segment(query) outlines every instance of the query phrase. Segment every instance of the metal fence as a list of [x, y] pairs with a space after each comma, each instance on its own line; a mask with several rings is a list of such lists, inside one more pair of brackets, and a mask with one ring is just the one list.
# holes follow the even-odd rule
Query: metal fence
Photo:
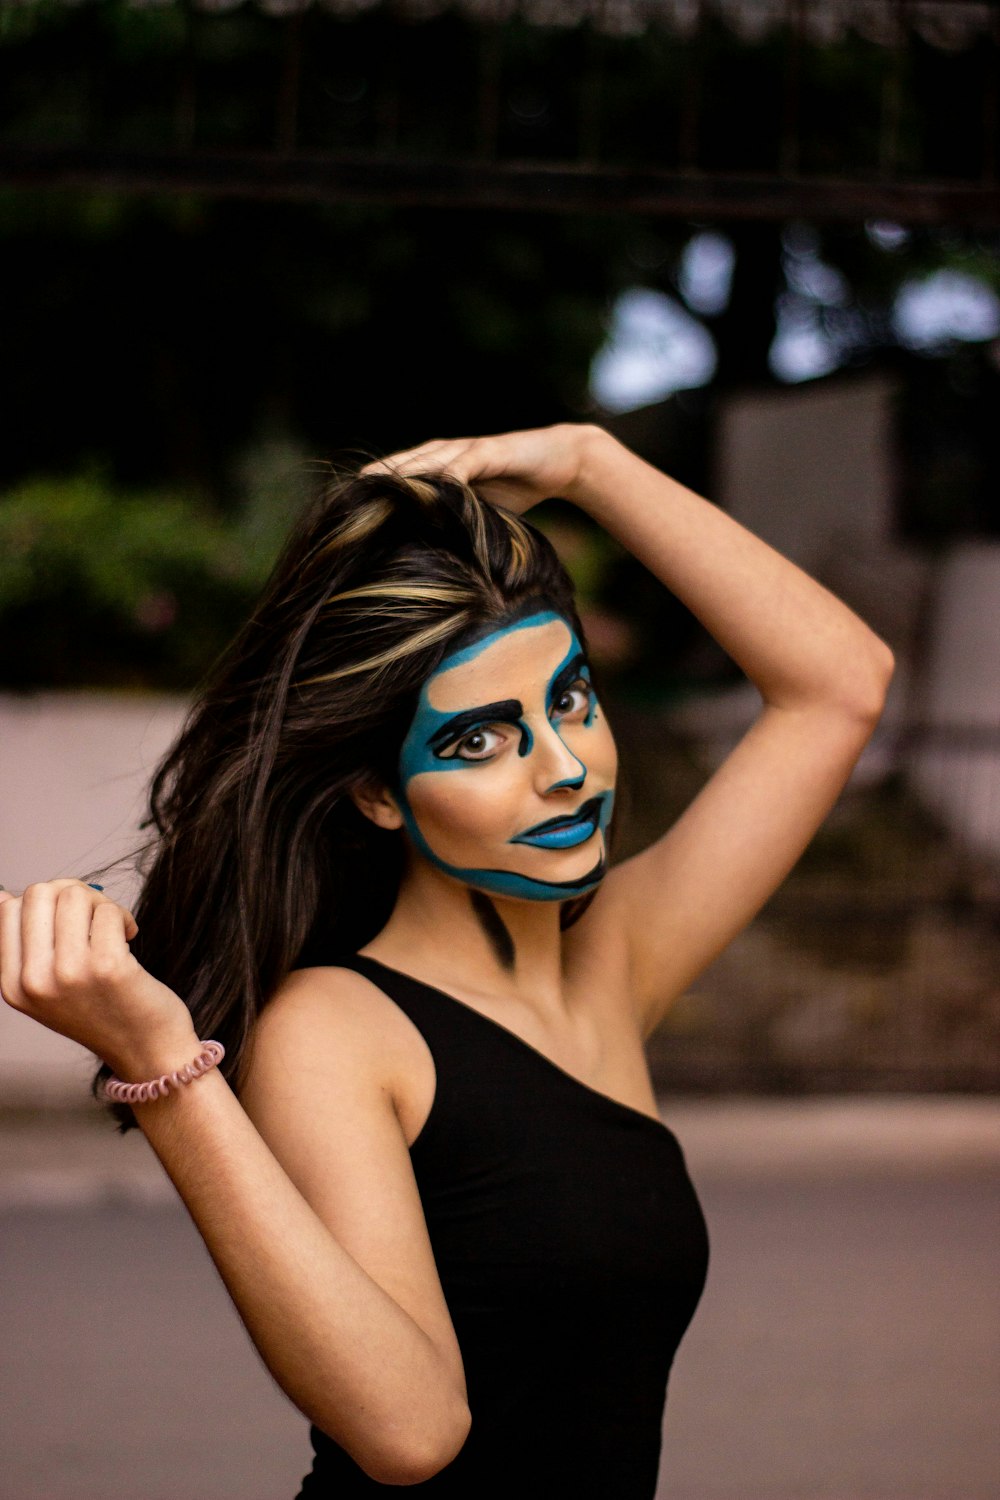
[[393, 5], [261, 0], [256, 8], [193, 0], [172, 5], [143, 0], [104, 0], [98, 4], [14, 8], [0, 37], [0, 181], [8, 185], [325, 202], [362, 201], [569, 211], [615, 211], [700, 219], [888, 219], [907, 223], [997, 224], [998, 0], [648, 0], [398, 0]]

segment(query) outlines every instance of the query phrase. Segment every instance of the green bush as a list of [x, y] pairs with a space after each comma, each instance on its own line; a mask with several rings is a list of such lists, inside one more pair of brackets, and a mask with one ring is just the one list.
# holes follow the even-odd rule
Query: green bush
[[85, 686], [188, 690], [198, 681], [246, 615], [276, 553], [277, 537], [241, 521], [221, 521], [193, 498], [171, 493], [126, 493], [112, 489], [99, 475], [28, 481], [0, 499], [0, 686], [14, 689]]

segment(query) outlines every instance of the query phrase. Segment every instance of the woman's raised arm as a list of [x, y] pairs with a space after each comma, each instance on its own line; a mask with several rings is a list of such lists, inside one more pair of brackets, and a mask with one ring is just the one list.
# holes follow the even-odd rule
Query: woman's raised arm
[[761, 716], [681, 818], [652, 845], [608, 873], [598, 898], [567, 935], [569, 941], [627, 942], [641, 1024], [650, 1032], [670, 1004], [746, 924], [784, 878], [837, 798], [880, 715], [894, 660], [887, 646], [839, 599], [711, 503], [643, 461], [598, 426], [564, 425], [482, 438], [437, 441], [385, 461], [408, 472], [445, 470], [506, 507], [522, 512], [547, 495], [558, 494], [579, 506], [619, 541], [693, 612], [757, 687], [764, 703]]
[[[390, 1485], [419, 1483], [448, 1464], [464, 1443], [470, 1423], [461, 1359], [430, 1251], [405, 1140], [373, 1048], [365, 1047], [356, 1004], [331, 1005], [330, 980], [296, 974], [275, 1001], [255, 1057], [253, 1092], [266, 1095], [268, 1082], [292, 1082], [282, 1108], [288, 1124], [275, 1135], [292, 1140], [301, 1179], [321, 1157], [327, 1177], [338, 1182], [336, 1237], [329, 1226], [330, 1196], [315, 1208], [282, 1166], [217, 1069], [155, 1102], [135, 1105], [136, 1117], [192, 1215], [255, 1345], [276, 1380], [307, 1417], [346, 1449], [369, 1476]], [[201, 1049], [185, 1005], [134, 960], [126, 942], [137, 930], [128, 912], [79, 881], [53, 881], [0, 897], [0, 991], [8, 1004], [98, 1053], [128, 1082], [156, 1077], [188, 1064]], [[364, 983], [346, 974], [346, 985]]]
[[653, 844], [612, 871], [605, 882], [605, 919], [614, 913], [628, 933], [636, 995], [646, 1032], [655, 1026], [669, 1005], [745, 925], [783, 880], [834, 803], [880, 717], [894, 662], [889, 648], [839, 599], [714, 505], [636, 457], [600, 429], [588, 429], [581, 441], [583, 456], [571, 498], [621, 542], [693, 612], [757, 687], [764, 704], [759, 718], [681, 818]]

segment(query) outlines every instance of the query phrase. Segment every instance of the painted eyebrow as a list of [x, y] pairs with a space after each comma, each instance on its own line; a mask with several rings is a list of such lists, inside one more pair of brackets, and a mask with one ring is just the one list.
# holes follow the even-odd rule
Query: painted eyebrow
[[568, 687], [581, 676], [582, 670], [589, 673], [589, 666], [585, 654], [582, 650], [574, 656], [559, 673], [552, 683], [550, 694], [550, 702], [555, 701], [561, 694]]
[[523, 718], [523, 706], [520, 700], [509, 699], [496, 701], [466, 710], [452, 717], [431, 736], [427, 743], [429, 749], [438, 750], [466, 732], [489, 721], [500, 721], [517, 722]]

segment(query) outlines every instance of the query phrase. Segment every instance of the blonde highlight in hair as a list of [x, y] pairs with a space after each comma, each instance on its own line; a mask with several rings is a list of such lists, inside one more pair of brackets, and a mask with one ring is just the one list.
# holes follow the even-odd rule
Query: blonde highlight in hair
[[529, 566], [530, 548], [528, 533], [520, 521], [514, 514], [507, 512], [500, 512], [511, 533], [510, 542], [514, 562], [515, 576], [519, 581], [527, 572]]
[[[376, 674], [401, 657], [424, 650], [441, 640], [453, 638], [455, 620], [447, 620], [417, 632], [392, 649], [363, 660], [350, 663], [334, 671], [307, 679], [298, 685], [302, 687], [325, 683], [329, 684], [350, 675], [361, 673]], [[458, 616], [456, 620], [467, 620], [469, 612]]]
[[391, 503], [386, 499], [375, 498], [357, 510], [354, 514], [348, 515], [323, 544], [322, 551], [328, 553], [361, 541], [384, 523], [392, 509]]
[[335, 604], [363, 598], [386, 600], [419, 600], [436, 603], [445, 602], [460, 604], [468, 600], [470, 591], [448, 585], [407, 584], [396, 583], [392, 584], [369, 584], [342, 591], [326, 599], [325, 609]]
[[[144, 883], [135, 909], [140, 931], [132, 947], [141, 964], [187, 1000], [198, 1034], [214, 1036], [227, 1048], [222, 1070], [237, 1091], [245, 1075], [256, 1016], [292, 967], [356, 952], [385, 924], [395, 902], [405, 855], [400, 837], [377, 828], [356, 808], [351, 793], [371, 778], [394, 784], [400, 748], [424, 682], [468, 632], [489, 631], [536, 598], [563, 615], [586, 645], [569, 578], [548, 540], [534, 526], [445, 475], [405, 476], [382, 470], [335, 479], [294, 531], [252, 615], [197, 698], [181, 735], [158, 769], [151, 785]], [[128, 1106], [112, 1106], [124, 1129], [135, 1123]], [[587, 903], [586, 897], [563, 908], [564, 924]]]

